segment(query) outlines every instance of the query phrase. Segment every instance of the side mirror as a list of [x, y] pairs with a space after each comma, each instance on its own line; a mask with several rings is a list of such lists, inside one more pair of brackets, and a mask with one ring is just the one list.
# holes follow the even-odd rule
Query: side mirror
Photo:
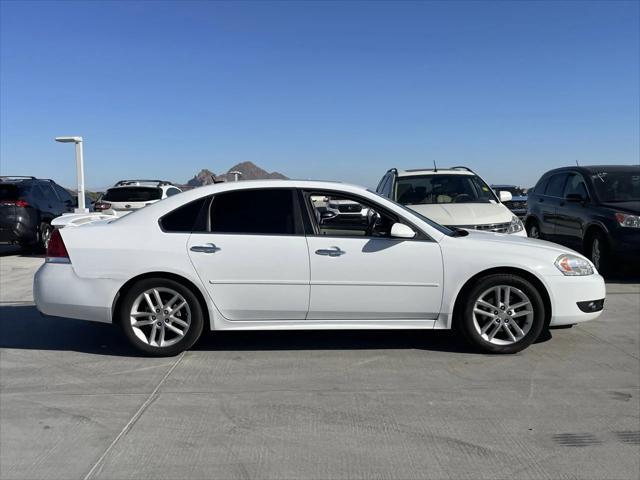
[[513, 198], [511, 193], [507, 191], [499, 191], [499, 198], [501, 202], [507, 202], [512, 200], [512, 198]]
[[570, 193], [566, 195], [565, 200], [566, 202], [573, 203], [581, 203], [587, 200], [580, 194], [578, 193]]
[[398, 238], [410, 239], [415, 237], [416, 233], [413, 229], [406, 225], [401, 223], [396, 222], [392, 226], [390, 234], [391, 237]]

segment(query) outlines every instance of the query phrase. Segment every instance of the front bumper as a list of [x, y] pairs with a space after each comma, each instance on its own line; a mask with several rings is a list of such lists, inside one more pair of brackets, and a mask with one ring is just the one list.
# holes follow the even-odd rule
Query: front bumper
[[634, 228], [618, 228], [610, 237], [611, 245], [613, 254], [624, 261], [630, 260], [635, 261], [640, 261], [640, 229]]
[[603, 310], [588, 312], [583, 311], [578, 304], [584, 302], [591, 302], [605, 299], [606, 291], [603, 277], [598, 274], [572, 277], [562, 275], [545, 277], [548, 292], [550, 296], [552, 313], [550, 326], [570, 325], [596, 319], [602, 314]]
[[37, 309], [42, 313], [47, 315], [87, 320], [108, 323], [112, 323], [112, 304], [119, 287], [118, 282], [108, 279], [88, 279], [78, 277], [70, 264], [45, 263], [39, 268], [34, 277], [33, 290], [34, 299]]

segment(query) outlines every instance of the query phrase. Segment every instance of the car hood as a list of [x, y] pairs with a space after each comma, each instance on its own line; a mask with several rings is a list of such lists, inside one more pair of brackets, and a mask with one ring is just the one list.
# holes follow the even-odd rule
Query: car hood
[[637, 215], [640, 214], [640, 201], [629, 201], [625, 202], [617, 202], [603, 203], [602, 206], [609, 208], [613, 210], [617, 210], [622, 212], [629, 213]]
[[478, 225], [510, 222], [514, 215], [503, 204], [497, 203], [453, 203], [449, 204], [435, 204], [413, 205], [405, 205], [409, 208], [442, 225], [461, 226]]
[[521, 246], [528, 249], [533, 248], [558, 254], [570, 253], [582, 257], [584, 256], [571, 249], [558, 244], [547, 241], [526, 237], [475, 230], [470, 229], [467, 236], [462, 237], [471, 240], [477, 240], [497, 244], [495, 248], [500, 248], [500, 245], [510, 248]]

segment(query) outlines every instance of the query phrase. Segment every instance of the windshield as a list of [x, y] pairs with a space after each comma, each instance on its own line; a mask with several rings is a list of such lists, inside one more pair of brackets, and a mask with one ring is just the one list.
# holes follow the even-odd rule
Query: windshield
[[604, 171], [591, 173], [591, 178], [598, 197], [601, 202], [617, 202], [640, 201], [640, 169], [630, 167], [628, 171], [622, 171], [608, 172]]
[[151, 187], [119, 187], [117, 188], [109, 189], [102, 198], [103, 201], [118, 202], [144, 202], [161, 199], [162, 194], [162, 189]]
[[384, 196], [377, 192], [371, 190], [367, 190], [367, 191], [376, 195], [381, 198], [394, 204], [398, 206], [411, 215], [417, 217], [421, 220], [437, 230], [442, 233], [449, 236], [455, 236], [455, 232], [449, 228], [442, 225], [428, 218], [414, 210], [408, 208], [400, 203], [396, 202], [389, 198]]
[[496, 197], [490, 188], [478, 177], [474, 175], [442, 174], [398, 177], [395, 196], [398, 203], [405, 205], [463, 203], [497, 203]]

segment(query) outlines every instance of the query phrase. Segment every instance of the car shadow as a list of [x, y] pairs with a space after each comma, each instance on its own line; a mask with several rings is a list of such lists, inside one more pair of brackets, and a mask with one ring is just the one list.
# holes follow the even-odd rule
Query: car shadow
[[0, 244], [0, 257], [18, 256], [28, 258], [45, 258], [44, 252], [35, 252], [27, 250], [17, 245], [5, 244]]
[[[205, 332], [192, 350], [197, 351], [234, 351], [319, 350], [407, 349], [468, 354], [479, 354], [451, 331], [401, 330], [363, 330], [311, 331], [231, 331]], [[100, 355], [137, 357], [142, 355], [128, 344], [121, 332], [113, 325], [66, 318], [43, 316], [32, 304], [26, 305], [0, 305], [0, 348], [33, 350], [72, 351]], [[548, 340], [541, 338], [538, 342]]]

